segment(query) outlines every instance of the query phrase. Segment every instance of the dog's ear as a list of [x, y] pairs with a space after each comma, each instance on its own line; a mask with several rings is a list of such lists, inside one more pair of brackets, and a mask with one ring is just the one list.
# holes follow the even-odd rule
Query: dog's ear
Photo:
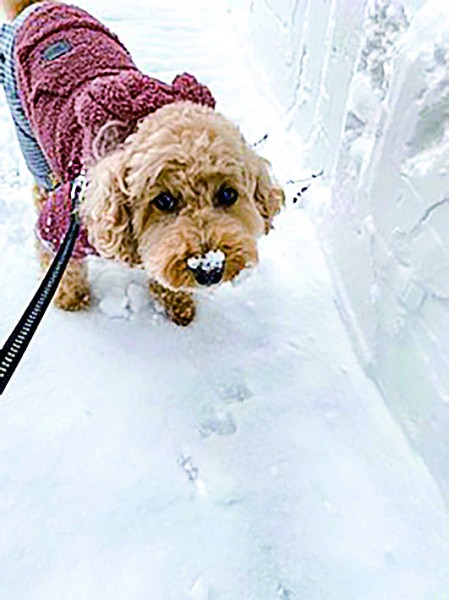
[[265, 233], [268, 233], [271, 229], [274, 216], [278, 213], [285, 202], [285, 195], [283, 189], [272, 182], [269, 172], [270, 163], [266, 160], [253, 153], [251, 161], [252, 171], [254, 179], [254, 199], [257, 209], [264, 220], [265, 228]]
[[89, 170], [89, 183], [84, 201], [81, 207], [81, 217], [88, 230], [89, 240], [102, 257], [120, 260], [130, 266], [137, 266], [141, 263], [137, 248], [137, 241], [134, 235], [132, 221], [132, 209], [125, 181], [126, 169], [126, 150], [122, 148], [102, 159]]

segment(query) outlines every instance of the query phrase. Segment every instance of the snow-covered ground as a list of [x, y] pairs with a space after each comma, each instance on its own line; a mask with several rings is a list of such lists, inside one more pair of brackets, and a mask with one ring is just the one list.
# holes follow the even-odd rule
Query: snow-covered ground
[[[294, 190], [289, 188], [288, 207], [277, 220], [275, 232], [261, 241], [261, 263], [249, 279], [202, 299], [196, 323], [184, 330], [169, 324], [147, 297], [143, 275], [99, 262], [92, 263], [92, 282], [97, 305], [87, 314], [69, 314], [51, 310], [0, 403], [0, 600], [449, 600], [449, 519], [440, 492], [419, 456], [412, 451], [375, 388], [359, 368], [335, 306], [334, 291], [313, 228], [303, 210], [291, 202]], [[220, 110], [239, 124], [249, 141], [271, 134], [260, 150], [272, 161], [280, 181], [302, 177], [301, 148], [292, 147], [267, 93], [242, 62], [237, 27], [224, 5], [198, 0], [129, 1], [125, 4], [100, 0], [93, 11], [121, 35], [142, 68], [166, 81], [186, 69], [211, 86]], [[31, 183], [17, 146], [3, 97], [0, 104], [0, 337], [5, 338], [35, 290], [38, 272], [33, 241], [34, 214], [29, 189]], [[326, 191], [316, 186], [309, 191], [309, 203]]]

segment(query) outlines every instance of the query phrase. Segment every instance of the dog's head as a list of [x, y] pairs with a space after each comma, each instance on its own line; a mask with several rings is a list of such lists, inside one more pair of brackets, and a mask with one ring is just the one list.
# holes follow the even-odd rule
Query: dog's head
[[122, 147], [99, 161], [90, 169], [90, 183], [81, 214], [89, 232], [89, 239], [103, 257], [118, 259], [132, 266], [143, 266], [150, 276], [168, 288], [189, 290], [231, 280], [244, 268], [255, 265], [258, 259], [257, 236], [269, 231], [273, 217], [279, 210], [284, 198], [282, 190], [271, 182], [267, 162], [258, 156], [245, 142], [238, 129], [221, 115], [208, 107], [184, 102], [166, 106], [143, 120], [135, 133], [129, 136]]

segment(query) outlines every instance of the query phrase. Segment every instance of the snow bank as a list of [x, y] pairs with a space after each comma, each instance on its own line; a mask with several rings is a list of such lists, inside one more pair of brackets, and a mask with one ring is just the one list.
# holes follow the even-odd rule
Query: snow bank
[[263, 76], [273, 91], [286, 125], [302, 141], [304, 158], [313, 171], [324, 167], [331, 194], [314, 194], [307, 205], [315, 219], [339, 293], [339, 309], [348, 327], [362, 364], [381, 390], [388, 405], [448, 496], [449, 492], [449, 315], [449, 112], [449, 4], [438, 0], [269, 0], [254, 0], [245, 7], [251, 45], [247, 47], [264, 67]]

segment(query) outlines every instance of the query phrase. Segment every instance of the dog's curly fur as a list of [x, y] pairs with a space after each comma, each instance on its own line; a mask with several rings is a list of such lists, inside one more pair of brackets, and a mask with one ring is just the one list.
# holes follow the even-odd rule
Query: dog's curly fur
[[[81, 217], [88, 230], [89, 240], [102, 257], [118, 260], [130, 266], [144, 268], [150, 279], [150, 291], [165, 308], [169, 318], [179, 325], [188, 325], [196, 314], [192, 293], [200, 288], [187, 265], [189, 257], [203, 254], [210, 250], [221, 250], [226, 257], [223, 281], [230, 281], [243, 269], [258, 263], [257, 238], [270, 230], [272, 219], [283, 203], [284, 195], [281, 189], [271, 182], [267, 163], [248, 146], [237, 127], [211, 108], [188, 102], [166, 105], [141, 122], [137, 130], [111, 153], [95, 162], [89, 169], [89, 185], [81, 210]], [[61, 284], [56, 301], [60, 307], [70, 310], [85, 308], [89, 297], [86, 268], [72, 260]], [[239, 195], [236, 204], [226, 207], [217, 205], [216, 193], [223, 186], [231, 186]], [[153, 200], [162, 192], [168, 192], [177, 199], [177, 209], [169, 213], [158, 210]], [[47, 266], [49, 258], [43, 253], [40, 260]]]

